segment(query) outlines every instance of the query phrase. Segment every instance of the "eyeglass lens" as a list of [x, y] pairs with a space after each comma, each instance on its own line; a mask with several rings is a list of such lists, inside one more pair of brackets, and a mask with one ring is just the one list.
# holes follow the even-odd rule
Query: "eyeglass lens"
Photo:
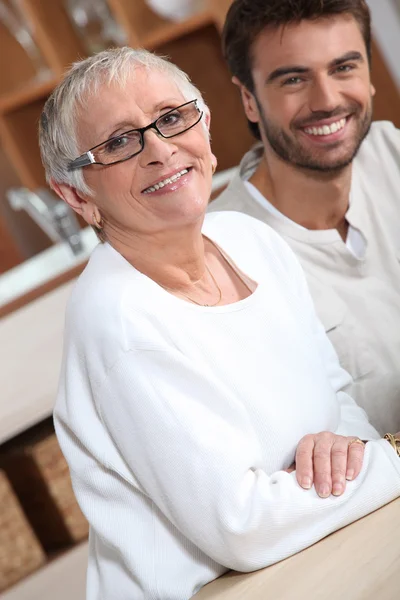
[[[105, 164], [109, 164], [129, 158], [138, 153], [142, 150], [144, 145], [143, 136], [140, 131], [135, 130], [131, 130], [111, 139], [92, 150], [93, 155], [96, 161]], [[200, 119], [202, 113], [198, 111], [195, 101], [182, 105], [162, 115], [155, 121], [154, 126], [158, 133], [165, 138], [173, 137], [182, 133], [197, 123]]]

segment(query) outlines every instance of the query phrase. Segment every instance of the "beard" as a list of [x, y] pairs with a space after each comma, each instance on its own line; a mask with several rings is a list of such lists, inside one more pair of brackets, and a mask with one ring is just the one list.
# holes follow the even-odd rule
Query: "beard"
[[[289, 134], [279, 127], [271, 120], [267, 118], [260, 103], [256, 97], [257, 104], [261, 120], [260, 125], [269, 144], [280, 159], [299, 168], [324, 173], [332, 173], [340, 171], [351, 164], [370, 128], [372, 120], [372, 98], [366, 113], [362, 115], [358, 105], [350, 105], [338, 108], [333, 111], [313, 113], [312, 118], [307, 121], [298, 122], [291, 125], [294, 130], [298, 130], [303, 126], [312, 126], [312, 123], [335, 117], [342, 118], [344, 114], [351, 115], [351, 119], [356, 125], [355, 134], [346, 147], [344, 143], [339, 141], [331, 144], [330, 148], [307, 148], [293, 135]], [[339, 148], [343, 146], [340, 156], [330, 157], [330, 150]]]

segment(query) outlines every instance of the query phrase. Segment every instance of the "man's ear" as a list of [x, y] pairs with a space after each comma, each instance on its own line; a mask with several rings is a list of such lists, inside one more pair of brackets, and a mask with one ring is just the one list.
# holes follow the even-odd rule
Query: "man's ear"
[[64, 201], [91, 226], [93, 223], [93, 214], [97, 209], [91, 198], [82, 194], [68, 184], [58, 183], [53, 180], [50, 183], [51, 187], [58, 196]]
[[247, 89], [245, 85], [241, 83], [239, 79], [236, 76], [232, 78], [232, 82], [239, 88], [244, 109], [247, 119], [252, 122], [258, 123], [260, 119], [257, 104], [254, 95]]
[[374, 97], [376, 93], [376, 89], [372, 83], [370, 85], [371, 96]]

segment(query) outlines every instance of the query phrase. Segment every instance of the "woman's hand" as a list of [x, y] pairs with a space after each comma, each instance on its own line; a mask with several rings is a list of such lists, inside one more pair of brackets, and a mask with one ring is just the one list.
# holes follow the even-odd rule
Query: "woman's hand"
[[297, 448], [295, 461], [297, 482], [305, 489], [310, 489], [314, 483], [316, 491], [320, 497], [325, 498], [332, 494], [338, 497], [345, 491], [346, 480], [351, 481], [357, 477], [361, 469], [363, 461], [365, 446], [357, 437], [346, 437], [327, 432], [322, 432], [317, 434], [309, 434], [302, 438]]

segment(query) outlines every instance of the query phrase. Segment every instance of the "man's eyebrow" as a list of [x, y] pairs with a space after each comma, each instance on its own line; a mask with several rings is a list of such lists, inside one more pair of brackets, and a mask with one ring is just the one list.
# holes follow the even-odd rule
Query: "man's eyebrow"
[[[290, 65], [286, 66], [280, 67], [271, 72], [267, 78], [266, 83], [268, 84], [281, 77], [293, 74], [302, 74], [309, 73], [312, 69], [299, 65]], [[357, 51], [350, 51], [345, 54], [331, 61], [328, 66], [331, 68], [342, 64], [349, 61], [353, 61], [364, 62], [364, 59], [361, 53]]]
[[361, 53], [357, 51], [350, 51], [348, 52], [342, 56], [333, 60], [328, 64], [330, 68], [341, 65], [342, 64], [349, 61], [353, 61], [364, 62], [364, 59]]
[[281, 77], [290, 74], [302, 74], [307, 73], [311, 70], [308, 68], [296, 65], [290, 65], [288, 66], [280, 67], [271, 72], [267, 78], [266, 83], [268, 84]]

